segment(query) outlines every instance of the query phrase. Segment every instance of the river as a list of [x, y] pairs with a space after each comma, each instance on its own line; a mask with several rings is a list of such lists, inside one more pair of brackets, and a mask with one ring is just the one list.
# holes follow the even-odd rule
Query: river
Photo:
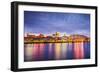
[[66, 60], [81, 59], [89, 59], [90, 57], [90, 42], [79, 42], [81, 43], [78, 42], [76, 43], [40, 43], [28, 44], [24, 44], [24, 60], [25, 62], [36, 61], [41, 61], [56, 60]]

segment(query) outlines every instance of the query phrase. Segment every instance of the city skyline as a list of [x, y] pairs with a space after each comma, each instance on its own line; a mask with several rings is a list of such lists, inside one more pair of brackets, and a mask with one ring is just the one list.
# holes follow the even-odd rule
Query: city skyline
[[[74, 35], [79, 35], [81, 34], [76, 34], [68, 35], [65, 33], [61, 34], [63, 33], [58, 32], [47, 34], [40, 33], [36, 34], [31, 32], [32, 33], [25, 33], [24, 36], [25, 37], [29, 36], [28, 35], [32, 36], [32, 35], [36, 36], [43, 35], [44, 37], [49, 36], [53, 36], [53, 34], [59, 33], [59, 37], [68, 36], [66, 37]], [[84, 36], [88, 37], [90, 36], [82, 35], [80, 36]]]
[[56, 32], [61, 32], [59, 33], [69, 35], [74, 34], [78, 34], [88, 36], [90, 36], [90, 16], [89, 14], [73, 13], [65, 13], [49, 12], [40, 12], [28, 11], [24, 11], [24, 26], [25, 30], [24, 28], [24, 33], [31, 33], [29, 32], [36, 34], [40, 34], [40, 33], [48, 35], [48, 34], [52, 34]]

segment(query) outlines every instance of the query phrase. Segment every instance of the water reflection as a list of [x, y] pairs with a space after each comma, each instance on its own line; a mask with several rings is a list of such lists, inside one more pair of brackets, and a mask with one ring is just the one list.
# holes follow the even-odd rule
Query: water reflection
[[63, 59], [67, 58], [67, 56], [68, 46], [67, 48], [68, 44], [66, 43], [62, 43], [61, 46], [62, 47], [61, 52], [61, 59]]
[[90, 58], [90, 43], [88, 42], [82, 42], [80, 43], [41, 43], [27, 44], [24, 45], [25, 50], [24, 51], [24, 61], [38, 61], [53, 60], [61, 60], [76, 59], [86, 59]]
[[74, 48], [74, 55], [76, 59], [79, 59], [84, 58], [84, 48], [83, 43], [75, 43]]

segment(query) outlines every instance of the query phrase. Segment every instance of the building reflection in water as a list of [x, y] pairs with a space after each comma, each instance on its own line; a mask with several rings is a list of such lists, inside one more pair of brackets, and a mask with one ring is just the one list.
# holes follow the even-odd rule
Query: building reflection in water
[[24, 60], [28, 60], [29, 61], [33, 59], [32, 57], [33, 53], [34, 48], [33, 50], [33, 44], [26, 44], [28, 45], [24, 45], [25, 50], [24, 51]]
[[62, 47], [61, 52], [61, 59], [66, 59], [67, 58], [67, 54], [68, 46], [67, 48], [68, 44], [69, 43], [62, 43], [61, 46]]
[[80, 43], [41, 43], [27, 44], [24, 45], [25, 50], [24, 51], [24, 60], [25, 62], [32, 61], [40, 61], [55, 60], [64, 60], [79, 59], [89, 59], [90, 57], [90, 43], [88, 42], [82, 42]]
[[61, 43], [55, 43], [55, 59], [57, 60], [58, 58], [58, 61], [61, 57]]
[[74, 55], [75, 59], [80, 59], [84, 58], [84, 46], [83, 45], [85, 44], [81, 43], [75, 43], [74, 46]]

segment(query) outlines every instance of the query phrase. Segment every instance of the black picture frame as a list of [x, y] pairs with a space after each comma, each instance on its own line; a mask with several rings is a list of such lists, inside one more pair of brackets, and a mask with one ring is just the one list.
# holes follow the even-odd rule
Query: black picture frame
[[[77, 5], [73, 5], [61, 4], [57, 4], [43, 3], [28, 2], [23, 2], [13, 1], [15, 2], [11, 2], [11, 71], [16, 71], [14, 72], [19, 71], [24, 71], [39, 70], [43, 70], [58, 69], [71, 68], [75, 68], [88, 67], [92, 67], [97, 66], [97, 39], [98, 41], [97, 36], [97, 7], [95, 6], [89, 6]], [[26, 5], [26, 6], [30, 5], [33, 6], [31, 5], [40, 6], [54, 7], [58, 7], [67, 8], [65, 7], [72, 8], [76, 8], [87, 9], [91, 9], [95, 10], [95, 64], [90, 64], [82, 65], [78, 65], [64, 66], [59, 66], [45, 67], [31, 68], [20, 68], [22, 69], [18, 68], [18, 40], [19, 42], [18, 37], [18, 32], [19, 34], [18, 30], [18, 26], [21, 26], [19, 25], [18, 24], [18, 6], [20, 5]]]

